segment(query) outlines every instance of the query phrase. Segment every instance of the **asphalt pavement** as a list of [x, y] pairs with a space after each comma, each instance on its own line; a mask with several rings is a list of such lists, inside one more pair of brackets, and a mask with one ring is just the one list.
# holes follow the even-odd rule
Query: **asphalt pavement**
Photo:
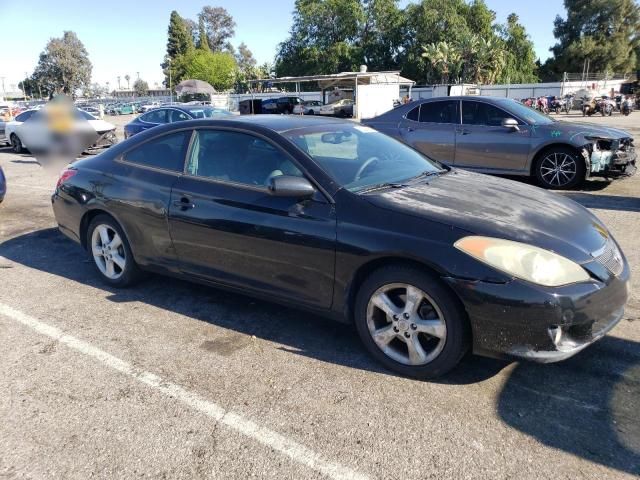
[[[300, 311], [174, 279], [152, 276], [135, 288], [120, 290], [104, 287], [81, 249], [57, 231], [49, 200], [56, 178], [42, 170], [32, 157], [0, 148], [0, 163], [8, 179], [8, 194], [0, 209], [0, 429], [0, 478], [225, 478], [544, 479], [607, 479], [636, 478], [640, 473], [640, 332], [640, 297], [634, 289], [623, 321], [605, 338], [566, 362], [547, 365], [501, 361], [469, 356], [445, 379], [427, 382], [406, 379], [383, 369], [366, 354], [353, 329]], [[563, 193], [596, 212], [617, 238], [635, 271], [640, 267], [640, 176], [612, 182], [592, 178], [581, 191]], [[638, 140], [637, 112], [629, 117], [592, 117], [589, 121], [632, 128]]]

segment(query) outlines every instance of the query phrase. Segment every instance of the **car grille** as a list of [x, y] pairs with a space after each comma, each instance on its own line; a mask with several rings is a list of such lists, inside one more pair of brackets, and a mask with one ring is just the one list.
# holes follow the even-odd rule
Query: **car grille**
[[621, 253], [614, 241], [610, 238], [600, 250], [592, 254], [595, 259], [601, 264], [607, 268], [610, 272], [616, 276], [620, 275], [622, 273], [624, 266]]

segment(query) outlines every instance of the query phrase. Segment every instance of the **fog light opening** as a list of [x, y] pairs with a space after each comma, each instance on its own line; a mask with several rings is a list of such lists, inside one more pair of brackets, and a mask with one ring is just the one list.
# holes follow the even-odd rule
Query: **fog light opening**
[[548, 328], [549, 335], [553, 343], [557, 346], [561, 343], [563, 330], [560, 326], [553, 326]]

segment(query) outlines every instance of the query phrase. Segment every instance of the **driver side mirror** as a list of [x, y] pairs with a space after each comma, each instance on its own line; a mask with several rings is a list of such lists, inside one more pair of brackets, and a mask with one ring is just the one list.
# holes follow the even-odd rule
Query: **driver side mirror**
[[281, 197], [291, 197], [299, 199], [307, 199], [314, 195], [315, 189], [311, 183], [304, 177], [284, 175], [280, 175], [270, 179], [268, 188], [271, 195]]
[[515, 131], [519, 131], [518, 121], [512, 118], [504, 118], [502, 121], [502, 127], [510, 129]]

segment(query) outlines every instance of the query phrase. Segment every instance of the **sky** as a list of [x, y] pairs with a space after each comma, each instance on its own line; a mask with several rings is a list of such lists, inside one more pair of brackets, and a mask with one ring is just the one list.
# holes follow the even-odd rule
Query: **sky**
[[[0, 0], [0, 22], [4, 47], [0, 51], [0, 78], [4, 76], [5, 90], [17, 90], [16, 84], [34, 69], [40, 53], [50, 38], [60, 37], [65, 30], [74, 30], [87, 49], [93, 66], [92, 81], [115, 88], [118, 84], [119, 75], [121, 87], [126, 88], [125, 75], [130, 75], [132, 85], [138, 75], [153, 88], [156, 81], [160, 86], [163, 78], [160, 66], [165, 52], [167, 28], [171, 10], [176, 9], [181, 16], [195, 19], [203, 5], [222, 6], [232, 15], [237, 25], [235, 37], [231, 42], [236, 46], [242, 42], [246, 43], [260, 64], [274, 59], [278, 43], [286, 39], [291, 25], [294, 0], [271, 0], [262, 2], [243, 0], [183, 0], [179, 2], [162, 0], [117, 0], [99, 1], [77, 0]], [[554, 43], [553, 32], [553, 20], [557, 14], [564, 14], [563, 0], [545, 0], [541, 9], [542, 1], [485, 0], [489, 7], [497, 13], [497, 21], [504, 22], [511, 12], [517, 13], [535, 44], [536, 54], [544, 61], [549, 55], [549, 49]], [[401, 5], [406, 5], [409, 0], [401, 0]]]

